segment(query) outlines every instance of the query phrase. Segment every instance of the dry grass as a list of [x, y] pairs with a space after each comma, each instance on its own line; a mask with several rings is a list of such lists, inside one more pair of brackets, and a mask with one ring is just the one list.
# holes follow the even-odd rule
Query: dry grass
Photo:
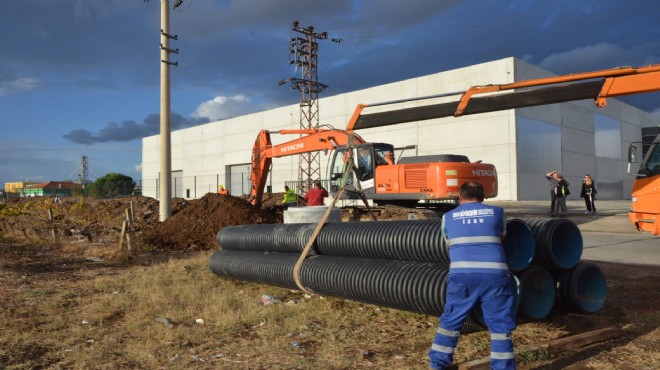
[[[78, 270], [69, 275], [29, 282], [3, 306], [5, 317], [12, 317], [11, 322], [4, 321], [0, 342], [0, 364], [7, 369], [56, 368], [68, 369], [113, 368], [203, 368], [207, 367], [258, 369], [287, 368], [343, 368], [370, 367], [371, 363], [400, 363], [403, 368], [427, 368], [425, 354], [436, 323], [428, 317], [315, 295], [308, 298], [298, 292], [256, 284], [219, 279], [206, 267], [210, 253], [201, 253], [190, 259], [174, 259], [147, 267], [135, 266], [119, 269]], [[264, 293], [282, 299], [280, 304], [263, 305], [260, 299]], [[203, 324], [195, 323], [202, 318]]]
[[[301, 292], [252, 283], [221, 279], [210, 272], [207, 265], [211, 252], [200, 252], [186, 258], [171, 258], [160, 262], [157, 254], [128, 265], [93, 263], [81, 256], [100, 252], [70, 245], [22, 246], [12, 254], [8, 253], [9, 244], [0, 244], [0, 299], [0, 369], [289, 369], [428, 369], [427, 353], [438, 322], [437, 318], [317, 295], [306, 297]], [[548, 362], [544, 353], [528, 353], [524, 346], [539, 344], [566, 334], [571, 330], [557, 323], [522, 324], [514, 334], [520, 368], [536, 368], [531, 364]], [[657, 331], [648, 333], [647, 341], [632, 341], [605, 349], [605, 356], [576, 358], [586, 364], [581, 368], [625, 369], [637, 367], [620, 366], [617, 361], [640, 355], [657, 337]], [[483, 357], [489, 354], [489, 335], [485, 332], [462, 335], [456, 355], [457, 362]], [[263, 294], [279, 297], [281, 303], [265, 305], [260, 301]], [[658, 353], [637, 361], [646, 364], [658, 361]], [[657, 314], [649, 313], [653, 324], [657, 324]], [[542, 367], [553, 370], [563, 367]]]

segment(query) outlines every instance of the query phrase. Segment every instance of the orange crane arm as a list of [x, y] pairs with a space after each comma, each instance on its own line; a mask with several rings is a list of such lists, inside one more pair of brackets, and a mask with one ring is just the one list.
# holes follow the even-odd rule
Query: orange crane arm
[[[261, 130], [253, 146], [252, 157], [251, 182], [251, 192], [249, 200], [253, 205], [260, 205], [266, 183], [268, 172], [272, 163], [272, 158], [288, 156], [325, 150], [331, 150], [341, 146], [348, 146], [352, 136], [354, 144], [361, 144], [365, 142], [361, 137], [343, 130], [329, 129], [301, 129], [299, 130], [285, 130], [273, 131]], [[287, 134], [294, 134], [305, 135], [296, 139], [277, 145], [272, 145], [270, 137], [270, 133]]]
[[[427, 97], [372, 104], [359, 104], [347, 125], [347, 130], [363, 129], [451, 116], [458, 116], [557, 103], [587, 99], [593, 99], [600, 108], [606, 106], [606, 98], [634, 94], [660, 91], [660, 65], [651, 65], [637, 68], [628, 67], [521, 81], [508, 84], [474, 86], [463, 92], [457, 92]], [[458, 101], [407, 108], [391, 111], [363, 114], [362, 111], [367, 107], [448, 96], [461, 95]], [[473, 96], [486, 93], [494, 93], [483, 97]], [[519, 90], [502, 94], [503, 91]]]
[[462, 96], [454, 116], [462, 115], [473, 95], [484, 93], [542, 86], [595, 79], [604, 79], [600, 93], [594, 97], [596, 104], [600, 107], [606, 106], [606, 98], [618, 96], [656, 91], [660, 90], [660, 65], [648, 65], [650, 66], [636, 68], [630, 67], [624, 67], [598, 71], [573, 74], [569, 75], [527, 80], [506, 84], [479, 86], [470, 87]]

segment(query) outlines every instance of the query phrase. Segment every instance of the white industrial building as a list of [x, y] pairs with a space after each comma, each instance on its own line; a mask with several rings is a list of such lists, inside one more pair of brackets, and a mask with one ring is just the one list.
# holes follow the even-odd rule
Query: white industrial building
[[[357, 133], [370, 142], [386, 142], [398, 147], [414, 146], [407, 155], [456, 154], [467, 155], [471, 161], [481, 160], [496, 165], [500, 191], [497, 200], [548, 200], [550, 188], [544, 174], [556, 168], [571, 184], [571, 198], [579, 197], [581, 179], [587, 172], [595, 179], [600, 199], [629, 199], [633, 176], [627, 173], [627, 148], [632, 141], [641, 141], [641, 128], [660, 125], [660, 118], [614, 99], [608, 99], [606, 108], [597, 108], [593, 101], [587, 100], [456, 117], [450, 117], [362, 130]], [[172, 194], [177, 197], [198, 198], [209, 192], [215, 192], [219, 184], [228, 187], [232, 195], [248, 194], [250, 190], [249, 179], [252, 145], [260, 130], [299, 129], [300, 110], [299, 103], [275, 109], [197, 126], [172, 132]], [[534, 78], [549, 77], [553, 74], [515, 58], [503, 59], [319, 99], [319, 124], [344, 128], [358, 103], [372, 104], [380, 102], [429, 96], [464, 90], [473, 85], [502, 84]], [[159, 160], [159, 135], [143, 138], [142, 160], [143, 195], [158, 198]], [[297, 179], [298, 156], [274, 158], [268, 185], [276, 192], [281, 192], [285, 182]], [[429, 103], [425, 101], [414, 101], [395, 106], [383, 106], [381, 111]], [[275, 145], [298, 137], [273, 134], [272, 139]], [[321, 154], [321, 172], [325, 178], [329, 155]], [[435, 102], [453, 101], [459, 97], [436, 98]]]

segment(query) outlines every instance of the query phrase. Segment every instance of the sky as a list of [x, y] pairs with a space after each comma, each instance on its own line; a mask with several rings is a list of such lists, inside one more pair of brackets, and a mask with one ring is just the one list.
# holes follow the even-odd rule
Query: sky
[[[289, 38], [301, 35], [291, 30], [293, 21], [342, 41], [319, 40], [318, 81], [329, 86], [319, 96], [324, 97], [513, 56], [560, 75], [618, 67], [660, 64], [660, 2], [649, 0], [416, 0], [398, 1], [376, 0], [185, 0], [170, 12], [170, 33], [178, 37], [169, 46], [180, 51], [170, 58], [179, 65], [171, 68], [171, 121], [173, 130], [298, 103], [301, 95], [288, 84], [278, 86], [280, 80], [301, 75], [289, 65]], [[90, 181], [111, 173], [119, 173], [132, 177], [138, 184], [141, 178], [141, 138], [159, 133], [160, 91], [160, 0], [4, 0], [0, 12], [0, 182], [79, 180], [82, 156], [87, 157]], [[660, 116], [660, 92], [625, 97], [620, 100]]]

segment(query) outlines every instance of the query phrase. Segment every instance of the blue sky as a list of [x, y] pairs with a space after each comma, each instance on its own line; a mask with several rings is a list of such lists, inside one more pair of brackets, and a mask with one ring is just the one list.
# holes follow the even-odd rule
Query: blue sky
[[[288, 41], [293, 20], [342, 40], [341, 44], [320, 40], [319, 81], [330, 86], [320, 96], [326, 96], [512, 56], [519, 58], [561, 75], [629, 65], [638, 66], [660, 63], [660, 2], [648, 0], [470, 0], [409, 0], [405, 1], [361, 0], [304, 1], [300, 0], [186, 0], [170, 14], [171, 32], [179, 37], [169, 45], [181, 51], [171, 59], [180, 65], [171, 69], [172, 129], [181, 128], [295, 103], [300, 99], [299, 93], [276, 82], [289, 77], [300, 77], [288, 64]], [[77, 180], [81, 156], [88, 156], [91, 181], [113, 171], [140, 179], [141, 138], [159, 133], [160, 65], [160, 0], [5, 0], [0, 11], [0, 183], [15, 181]], [[660, 114], [660, 92], [621, 99], [650, 112]]]

